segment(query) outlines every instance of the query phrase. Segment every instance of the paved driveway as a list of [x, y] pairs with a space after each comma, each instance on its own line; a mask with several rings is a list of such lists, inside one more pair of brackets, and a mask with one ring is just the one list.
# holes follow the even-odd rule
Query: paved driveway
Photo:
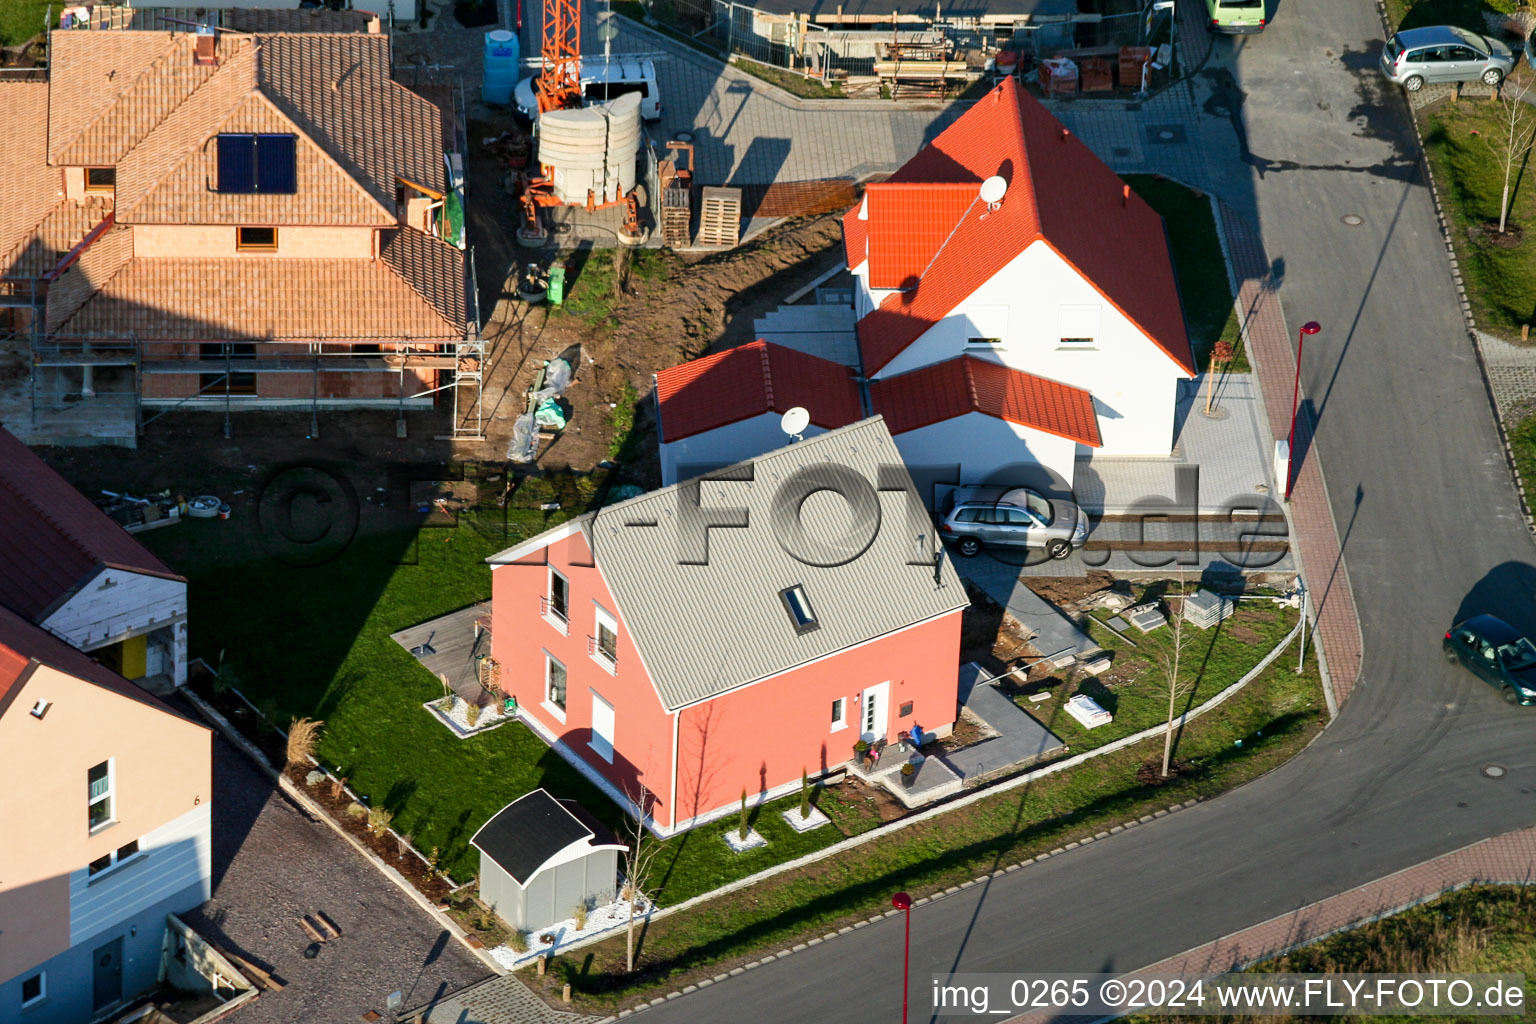
[[[240, 1024], [284, 1024], [358, 1021], [369, 1009], [384, 1014], [387, 995], [399, 989], [408, 1008], [488, 976], [491, 972], [324, 824], [314, 820], [274, 788], [273, 782], [220, 737], [214, 747], [214, 897], [198, 911], [184, 916], [188, 923], [229, 949], [263, 966], [288, 985], [282, 992], [264, 992], [232, 1018]], [[315, 959], [302, 956], [310, 942], [297, 918], [319, 911], [329, 916], [343, 934], [323, 945]]]
[[[1216, 55], [1189, 99], [1205, 116], [1185, 133], [1200, 157], [1196, 183], [1215, 189], [1259, 225], [1290, 323], [1319, 319], [1325, 331], [1308, 342], [1302, 380], [1317, 424], [1316, 454], [1322, 461], [1362, 620], [1365, 661], [1353, 695], [1326, 734], [1293, 762], [1234, 793], [998, 879], [912, 913], [912, 999], [922, 1015], [936, 972], [1127, 971], [1489, 836], [1536, 822], [1536, 720], [1442, 663], [1436, 646], [1448, 621], [1471, 612], [1497, 608], [1529, 630], [1536, 615], [1536, 552], [1519, 514], [1469, 339], [1464, 331], [1402, 98], [1381, 88], [1369, 65], [1383, 33], [1371, 0], [1286, 0], [1263, 36], [1217, 42]], [[900, 999], [901, 922], [890, 919], [643, 1013], [654, 1021], [721, 1019], [732, 1006], [754, 1005], [762, 1020], [894, 1019]], [[1503, 780], [1484, 779], [1477, 769], [1493, 760], [1510, 769]], [[1026, 923], [1048, 917], [1052, 928], [1035, 932]], [[1358, 229], [1341, 223], [1350, 212], [1364, 218]]]

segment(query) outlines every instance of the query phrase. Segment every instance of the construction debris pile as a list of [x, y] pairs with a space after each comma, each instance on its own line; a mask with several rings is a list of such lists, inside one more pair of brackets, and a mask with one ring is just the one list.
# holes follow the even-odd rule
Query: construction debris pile
[[557, 358], [547, 362], [528, 391], [526, 410], [514, 424], [506, 458], [511, 462], [526, 463], [534, 461], [537, 456], [540, 430], [555, 432], [564, 429], [567, 420], [560, 400], [569, 386], [573, 375], [571, 364], [565, 360]]

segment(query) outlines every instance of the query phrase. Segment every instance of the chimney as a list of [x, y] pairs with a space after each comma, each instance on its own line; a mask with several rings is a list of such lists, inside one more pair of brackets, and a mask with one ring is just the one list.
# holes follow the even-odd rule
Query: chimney
[[207, 24], [197, 26], [195, 38], [194, 61], [194, 66], [217, 66], [216, 35], [214, 29]]
[[1131, 192], [1131, 188], [1128, 184], [1123, 186], [1122, 199], [1122, 207], [1128, 206], [1128, 203]]

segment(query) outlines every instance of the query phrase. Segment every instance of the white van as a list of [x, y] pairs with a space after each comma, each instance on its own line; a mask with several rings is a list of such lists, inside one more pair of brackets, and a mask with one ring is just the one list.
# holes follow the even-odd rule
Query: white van
[[[653, 122], [660, 119], [662, 111], [654, 64], [652, 60], [628, 61], [617, 59], [605, 64], [599, 59], [583, 58], [580, 77], [585, 103], [589, 105], [602, 103], [628, 93], [638, 92], [641, 97], [640, 111], [643, 120]], [[534, 90], [534, 76], [520, 80], [514, 90], [513, 99], [519, 113], [533, 121], [537, 115], [537, 101]]]

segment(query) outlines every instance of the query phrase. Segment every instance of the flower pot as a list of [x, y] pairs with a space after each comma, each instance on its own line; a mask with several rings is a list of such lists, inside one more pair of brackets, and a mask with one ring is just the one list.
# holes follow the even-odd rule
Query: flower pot
[[904, 769], [901, 773], [902, 784], [904, 788], [910, 789], [915, 785], [916, 771], [909, 772]]

